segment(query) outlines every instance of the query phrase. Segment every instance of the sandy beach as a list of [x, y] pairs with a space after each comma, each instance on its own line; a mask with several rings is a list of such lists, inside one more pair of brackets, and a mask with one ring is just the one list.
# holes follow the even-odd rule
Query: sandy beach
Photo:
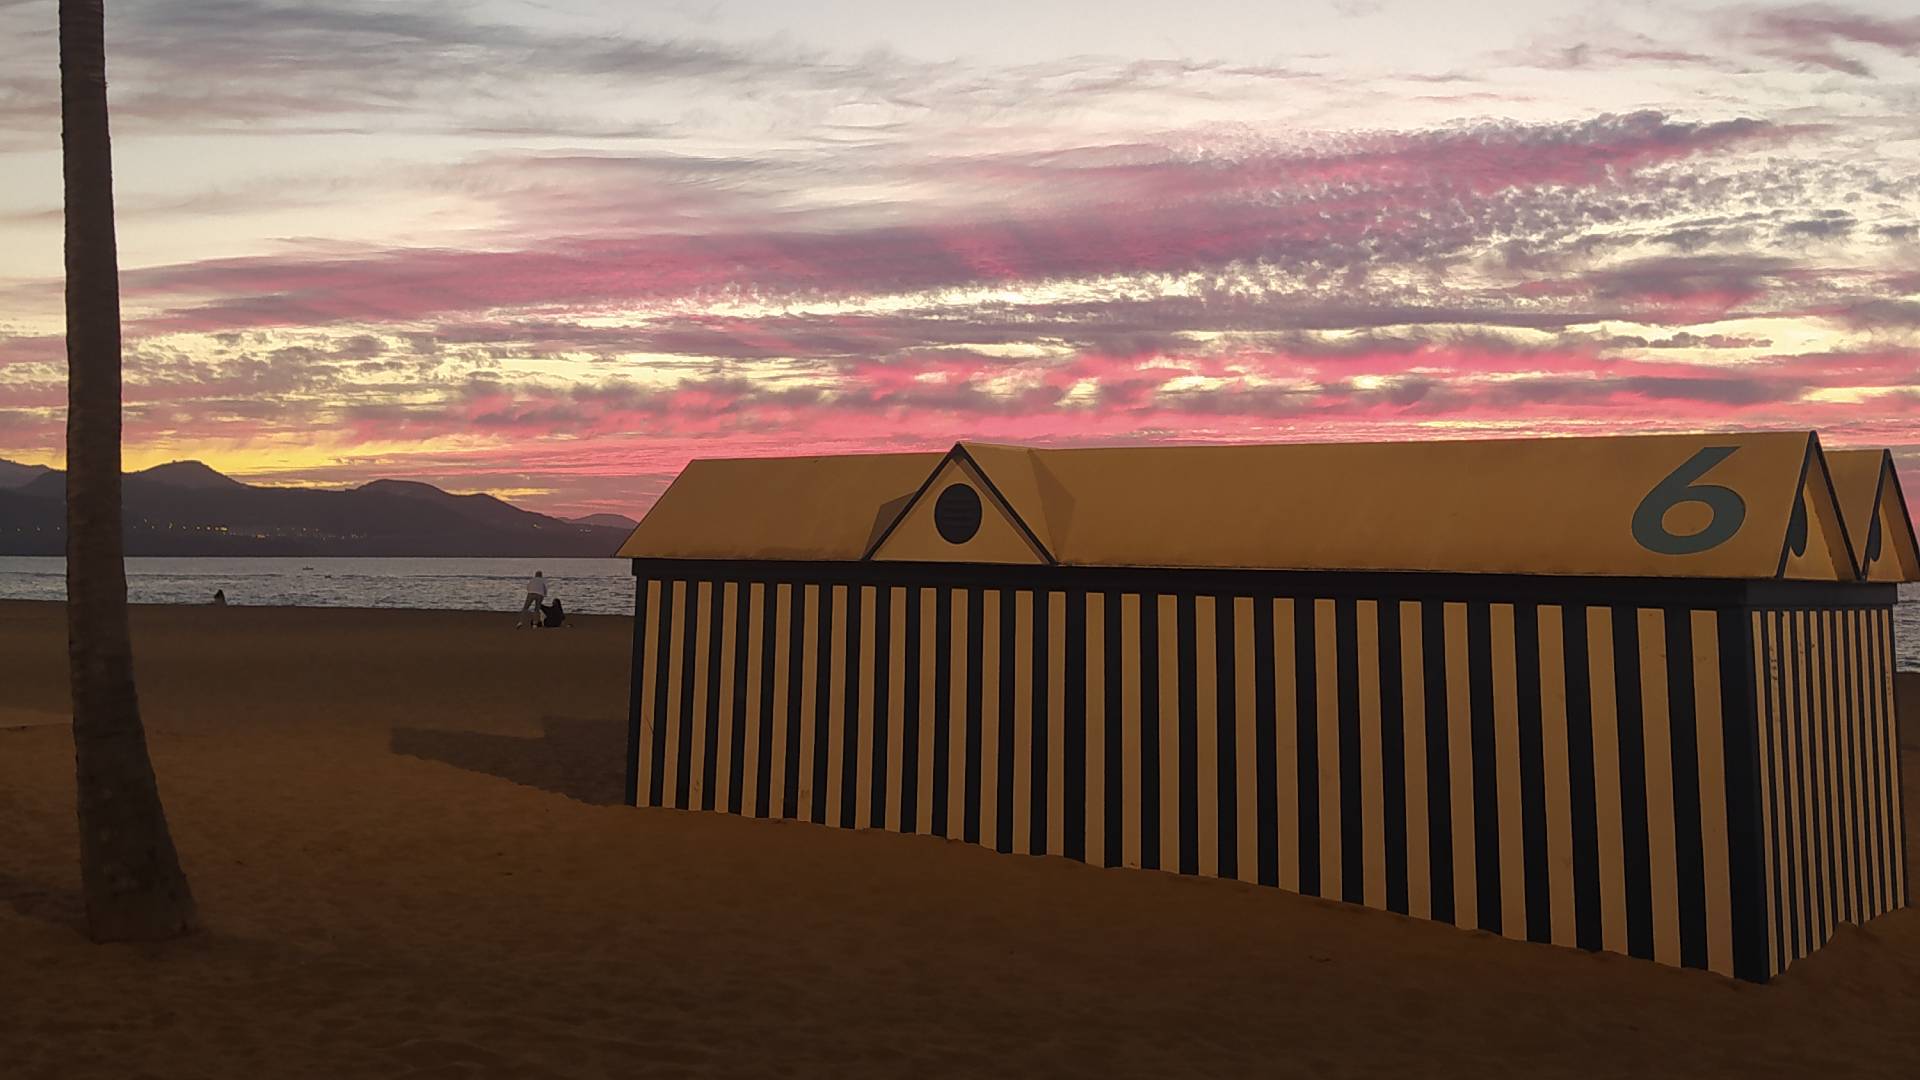
[[[0, 603], [0, 1072], [9, 1078], [475, 1076], [1414, 1076], [1909, 1075], [1920, 1055], [1920, 912], [1908, 910], [1853, 928], [1768, 987], [1626, 959], [1533, 945], [1235, 883], [989, 853], [964, 843], [620, 806], [628, 621], [587, 616], [573, 632], [513, 632], [511, 614], [138, 607], [133, 619], [143, 705], [163, 796], [207, 929], [188, 941], [156, 947], [95, 947], [81, 936], [62, 609], [57, 604]], [[1920, 774], [1920, 684], [1902, 685], [1910, 846]]]

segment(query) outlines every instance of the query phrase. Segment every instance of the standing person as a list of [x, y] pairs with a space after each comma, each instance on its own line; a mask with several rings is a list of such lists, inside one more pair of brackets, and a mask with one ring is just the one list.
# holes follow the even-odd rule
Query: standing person
[[516, 628], [523, 626], [530, 611], [533, 615], [533, 625], [538, 628], [541, 618], [541, 606], [547, 595], [547, 583], [541, 571], [537, 570], [527, 584], [525, 598], [516, 623]]

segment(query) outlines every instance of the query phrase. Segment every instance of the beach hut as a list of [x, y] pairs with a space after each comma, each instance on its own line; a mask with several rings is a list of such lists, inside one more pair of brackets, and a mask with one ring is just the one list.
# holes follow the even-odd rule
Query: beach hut
[[[1533, 941], [1620, 953], [1764, 981], [1826, 940], [1839, 922], [1859, 922], [1908, 902], [1892, 686], [1894, 581], [1916, 576], [1898, 557], [1862, 581], [1842, 503], [1815, 435], [1804, 432], [1420, 443], [1042, 449], [963, 443], [948, 452], [691, 462], [623, 547], [637, 577], [627, 794], [632, 803], [936, 835], [1005, 851], [1235, 879]], [[1874, 482], [1883, 545], [1905, 513], [1896, 484]]]
[[1827, 459], [1861, 579], [1872, 582], [1920, 582], [1920, 549], [1890, 451], [1883, 449], [1827, 451]]

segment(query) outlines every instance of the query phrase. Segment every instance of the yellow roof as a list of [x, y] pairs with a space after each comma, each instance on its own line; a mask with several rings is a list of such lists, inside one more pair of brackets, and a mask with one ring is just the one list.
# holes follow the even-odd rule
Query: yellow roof
[[692, 461], [646, 515], [617, 554], [622, 557], [837, 561], [858, 559], [945, 455], [918, 453]]
[[1920, 582], [1920, 548], [1890, 452], [1884, 449], [1830, 450], [1826, 455], [1854, 555], [1863, 578], [1870, 581]]
[[[1855, 581], [1854, 558], [1816, 437], [1804, 432], [1402, 443], [1169, 446], [1054, 450], [962, 443], [947, 454], [709, 462], [691, 464], [620, 553], [632, 557], [1050, 563], [1070, 566], [1360, 570]], [[956, 543], [936, 515], [943, 494], [957, 485], [980, 489], [965, 540]], [[761, 505], [752, 493], [778, 489], [778, 506]]]

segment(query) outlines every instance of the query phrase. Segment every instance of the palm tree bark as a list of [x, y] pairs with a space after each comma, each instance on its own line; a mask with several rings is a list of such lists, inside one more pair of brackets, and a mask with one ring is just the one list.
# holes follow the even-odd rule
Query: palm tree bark
[[103, 0], [59, 0], [65, 208], [66, 300], [69, 383], [66, 551], [70, 672], [84, 899], [88, 933], [95, 941], [150, 941], [180, 936], [194, 925], [194, 903], [168, 829], [139, 713], [132, 663], [123, 554], [121, 491], [121, 335], [105, 69]]

